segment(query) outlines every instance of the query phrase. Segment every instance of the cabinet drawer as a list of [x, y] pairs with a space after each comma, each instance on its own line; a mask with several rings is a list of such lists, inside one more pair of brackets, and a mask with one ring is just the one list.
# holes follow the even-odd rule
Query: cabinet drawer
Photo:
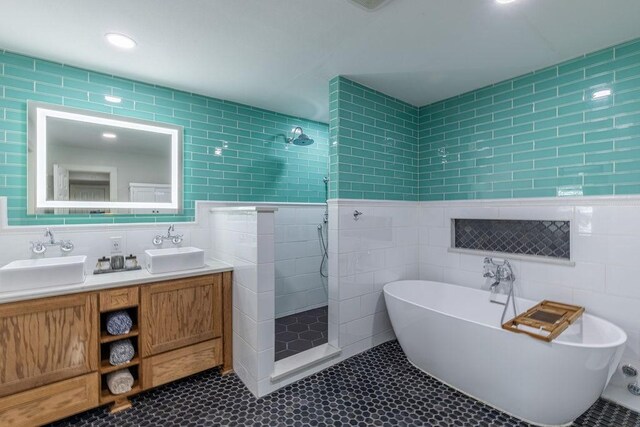
[[124, 308], [132, 307], [138, 305], [139, 298], [138, 297], [138, 287], [130, 287], [128, 288], [114, 289], [112, 290], [100, 292], [100, 296], [99, 300], [100, 304], [100, 311], [103, 312]]
[[162, 354], [154, 356], [143, 361], [143, 388], [147, 389], [153, 387], [173, 381], [222, 364], [222, 343], [220, 338], [208, 341]]
[[0, 426], [32, 426], [39, 425], [60, 419], [98, 406], [99, 373], [91, 373], [82, 376], [62, 381], [9, 396], [0, 398]]

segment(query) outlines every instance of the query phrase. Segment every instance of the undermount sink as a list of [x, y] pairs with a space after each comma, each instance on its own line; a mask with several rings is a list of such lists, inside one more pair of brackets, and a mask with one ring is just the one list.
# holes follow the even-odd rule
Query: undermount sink
[[180, 248], [154, 249], [145, 251], [146, 259], [145, 265], [150, 274], [167, 273], [177, 271], [195, 269], [204, 267], [204, 250], [193, 247], [178, 247]]
[[4, 292], [29, 289], [68, 285], [83, 283], [85, 280], [85, 266], [86, 256], [68, 256], [66, 257], [60, 257], [31, 259], [14, 261], [0, 268], [0, 292]]

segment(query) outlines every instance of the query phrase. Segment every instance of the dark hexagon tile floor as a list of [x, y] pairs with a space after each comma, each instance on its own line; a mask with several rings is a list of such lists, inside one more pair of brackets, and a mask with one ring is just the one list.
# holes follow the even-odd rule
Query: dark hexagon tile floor
[[[236, 375], [221, 376], [214, 369], [150, 391], [133, 398], [134, 408], [111, 416], [105, 408], [99, 408], [56, 423], [53, 427], [74, 426], [82, 427], [115, 426], [122, 427], [145, 426], [297, 426], [408, 426], [467, 427], [527, 426], [527, 424], [460, 393], [413, 367], [407, 360], [397, 342], [393, 341], [381, 345], [288, 386], [260, 399], [253, 397]], [[574, 423], [575, 427], [640, 427], [640, 414], [600, 399]]]
[[322, 307], [287, 316], [275, 320], [275, 360], [277, 361], [317, 346], [327, 343], [328, 339], [328, 307]]

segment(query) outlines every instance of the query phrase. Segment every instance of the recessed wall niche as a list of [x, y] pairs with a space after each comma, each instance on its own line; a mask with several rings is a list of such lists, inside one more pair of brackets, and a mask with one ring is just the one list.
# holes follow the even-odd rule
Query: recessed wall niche
[[452, 219], [453, 225], [453, 248], [524, 255], [548, 257], [564, 260], [570, 260], [570, 221], [544, 220], [506, 220], [484, 219]]

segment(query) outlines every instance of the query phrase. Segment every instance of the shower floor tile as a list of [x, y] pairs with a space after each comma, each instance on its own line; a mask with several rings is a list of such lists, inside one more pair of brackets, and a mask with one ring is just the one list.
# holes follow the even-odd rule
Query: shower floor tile
[[[409, 363], [397, 342], [393, 341], [376, 347], [281, 389], [261, 399], [256, 399], [246, 388], [235, 374], [221, 376], [217, 370], [212, 370], [151, 390], [133, 398], [133, 409], [110, 415], [105, 407], [95, 409], [56, 423], [54, 427], [73, 426], [81, 427], [132, 426], [300, 426], [394, 426], [481, 427], [514, 426], [523, 427], [527, 424], [460, 393], [422, 372]], [[577, 427], [640, 427], [640, 415], [601, 398], [573, 424]]]
[[280, 318], [275, 320], [275, 360], [277, 361], [317, 346], [327, 343], [328, 325], [327, 321], [328, 317], [328, 308], [326, 306], [309, 310]]

